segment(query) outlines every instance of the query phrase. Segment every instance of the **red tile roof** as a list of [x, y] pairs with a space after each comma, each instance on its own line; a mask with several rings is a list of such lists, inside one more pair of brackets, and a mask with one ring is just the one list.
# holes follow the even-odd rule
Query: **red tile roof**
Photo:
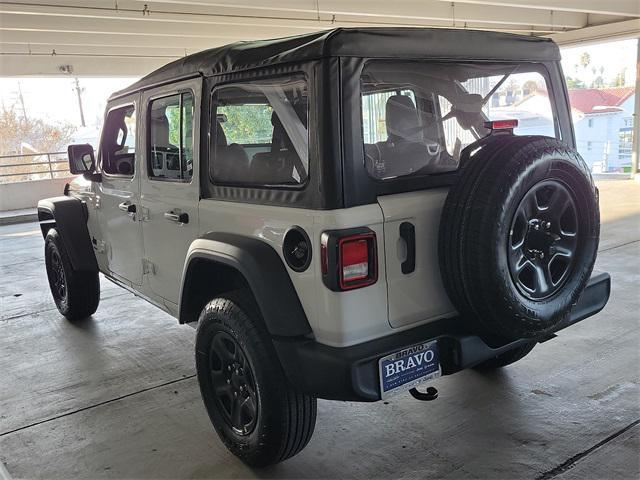
[[587, 89], [570, 89], [569, 92], [571, 107], [585, 114], [596, 113], [605, 113], [619, 111], [621, 104], [634, 94], [634, 87], [618, 87], [614, 88], [596, 89], [591, 88]]

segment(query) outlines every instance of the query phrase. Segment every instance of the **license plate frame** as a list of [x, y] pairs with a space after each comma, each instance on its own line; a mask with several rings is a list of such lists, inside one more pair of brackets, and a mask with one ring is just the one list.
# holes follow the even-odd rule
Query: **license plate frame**
[[442, 373], [439, 357], [438, 340], [431, 340], [406, 347], [383, 357], [378, 360], [378, 366], [381, 398], [384, 399], [398, 392], [403, 391], [430, 380], [440, 377]]

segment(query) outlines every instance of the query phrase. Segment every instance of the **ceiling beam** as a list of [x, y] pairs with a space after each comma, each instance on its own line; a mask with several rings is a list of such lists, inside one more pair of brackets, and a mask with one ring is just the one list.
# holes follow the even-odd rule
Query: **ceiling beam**
[[[34, 55], [81, 56], [93, 56], [97, 57], [106, 56], [122, 56], [144, 58], [165, 58], [172, 59], [184, 56], [196, 51], [185, 51], [185, 49], [178, 46], [171, 46], [165, 45], [160, 48], [152, 46], [140, 46], [136, 44], [114, 46], [88, 45], [79, 46], [77, 45], [56, 45], [54, 46], [48, 45], [15, 43], [5, 42], [4, 39], [0, 44], [0, 52], [4, 55], [21, 55], [25, 56]], [[221, 45], [227, 42], [219, 40], [216, 44]]]
[[63, 75], [59, 68], [64, 65], [73, 65], [73, 76], [96, 77], [112, 77], [141, 76], [167, 63], [169, 60], [165, 58], [112, 57], [81, 57], [49, 56], [14, 56], [0, 55], [0, 76], [4, 77], [13, 76], [41, 76], [50, 77]]
[[[593, 14], [601, 14], [628, 17], [640, 17], [640, 2], [637, 0], [533, 0], [455, 0], [455, 5], [463, 5], [461, 4], [495, 6], [507, 8], [516, 8], [532, 10], [544, 10], [558, 12], [577, 12]], [[436, 0], [441, 2], [452, 3], [451, 0]]]
[[107, 32], [99, 34], [92, 32], [38, 31], [26, 30], [0, 30], [0, 44], [19, 44], [26, 47], [38, 45], [50, 47], [79, 46], [127, 47], [131, 46], [161, 49], [169, 47], [174, 47], [185, 49], [190, 52], [198, 51], [239, 40], [238, 34], [226, 34], [217, 32], [213, 35], [205, 37], [194, 36], [190, 37], [185, 36], [178, 39], [162, 35], [111, 34]]
[[320, 1], [321, 9], [299, 7], [310, 2], [294, 3], [298, 8], [290, 7], [291, 2], [281, 1], [270, 2], [267, 8], [263, 2], [245, 0], [244, 4], [219, 2], [194, 5], [190, 3], [160, 2], [129, 0], [118, 0], [118, 10], [113, 4], [92, 0], [81, 2], [60, 2], [54, 5], [21, 0], [13, 2], [3, 2], [0, 7], [5, 14], [10, 14], [97, 18], [108, 19], [125, 19], [141, 21], [164, 21], [188, 23], [218, 24], [224, 22], [230, 24], [253, 25], [257, 22], [291, 27], [293, 23], [303, 28], [325, 24], [339, 24], [425, 26], [435, 22], [443, 22], [449, 26], [464, 26], [464, 22], [503, 25], [521, 25], [550, 28], [580, 28], [586, 24], [586, 14], [561, 12], [553, 14], [543, 11], [531, 11], [524, 17], [521, 10], [498, 7], [471, 5], [452, 5], [433, 0], [403, 0], [399, 10], [397, 2], [391, 3], [385, 0], [372, 0], [363, 8], [348, 8], [349, 2], [330, 0]]
[[566, 32], [549, 35], [555, 42], [562, 46], [566, 46], [582, 44], [599, 43], [610, 41], [621, 40], [640, 37], [640, 19], [635, 19], [626, 21], [594, 26]]

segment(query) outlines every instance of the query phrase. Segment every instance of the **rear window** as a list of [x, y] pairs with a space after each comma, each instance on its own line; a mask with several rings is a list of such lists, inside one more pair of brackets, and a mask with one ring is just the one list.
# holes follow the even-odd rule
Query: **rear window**
[[555, 137], [557, 133], [547, 80], [542, 66], [533, 64], [457, 64], [410, 61], [406, 62], [372, 61], [365, 66], [361, 78], [362, 100], [362, 128], [366, 169], [376, 179], [389, 179], [407, 175], [444, 173], [457, 170], [461, 152], [464, 148], [490, 132], [484, 127], [485, 120], [518, 119], [519, 125], [513, 132], [518, 135], [542, 135]]
[[212, 119], [210, 171], [211, 178], [214, 182], [252, 186], [295, 186], [305, 183], [308, 175], [309, 154], [308, 115], [308, 96], [306, 80], [301, 75], [282, 78], [222, 86], [214, 90]]

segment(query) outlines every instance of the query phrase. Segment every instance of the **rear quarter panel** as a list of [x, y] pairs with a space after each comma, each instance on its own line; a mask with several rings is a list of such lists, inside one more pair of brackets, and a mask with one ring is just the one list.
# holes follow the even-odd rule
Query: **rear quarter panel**
[[[300, 274], [286, 267], [295, 287], [317, 341], [332, 346], [347, 346], [389, 334], [391, 330], [388, 320], [386, 274], [382, 243], [384, 238], [382, 213], [378, 204], [356, 207], [348, 209], [323, 211], [275, 206], [269, 206], [204, 199], [199, 203], [200, 236], [210, 232], [225, 232], [256, 237], [272, 246], [283, 260], [282, 245], [285, 234], [294, 225], [302, 227], [308, 234], [312, 243], [312, 260], [308, 269]], [[319, 250], [321, 233], [325, 230], [367, 226], [376, 233], [378, 241], [378, 258], [379, 272], [378, 281], [371, 286], [346, 292], [334, 292], [325, 287], [322, 281]]]

